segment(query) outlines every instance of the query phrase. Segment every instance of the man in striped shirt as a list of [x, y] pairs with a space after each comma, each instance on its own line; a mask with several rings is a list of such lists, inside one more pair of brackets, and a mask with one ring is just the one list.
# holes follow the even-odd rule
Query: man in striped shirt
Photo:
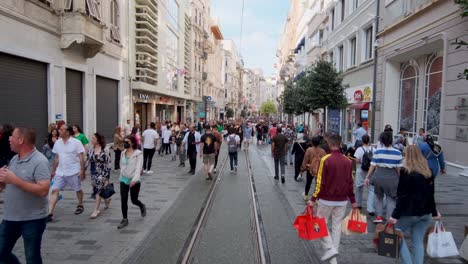
[[387, 202], [386, 219], [389, 219], [396, 205], [397, 190], [399, 179], [399, 170], [403, 165], [403, 160], [402, 153], [398, 150], [392, 147], [393, 136], [391, 132], [383, 132], [380, 137], [381, 141], [385, 148], [376, 149], [373, 155], [370, 168], [367, 174], [365, 183], [367, 187], [371, 184], [374, 185], [374, 191], [376, 198], [376, 210], [377, 216], [373, 223], [381, 223], [384, 221], [383, 214], [383, 201], [385, 196]]

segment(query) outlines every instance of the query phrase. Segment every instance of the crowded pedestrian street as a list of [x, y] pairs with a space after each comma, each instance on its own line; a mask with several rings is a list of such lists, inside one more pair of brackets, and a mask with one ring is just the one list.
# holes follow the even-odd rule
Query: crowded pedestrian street
[[[231, 173], [228, 168], [227, 149], [223, 147], [220, 156], [220, 166], [213, 181], [206, 181], [203, 176], [202, 161], [198, 161], [196, 175], [187, 174], [187, 168], [180, 168], [169, 156], [155, 157], [153, 161], [155, 173], [143, 175], [140, 199], [146, 203], [148, 212], [146, 218], [140, 218], [138, 207], [130, 207], [129, 227], [119, 231], [116, 227], [121, 218], [119, 195], [113, 196], [111, 206], [95, 219], [88, 218], [95, 201], [89, 197], [92, 192], [89, 178], [83, 182], [85, 197], [83, 215], [74, 215], [75, 196], [72, 190], [65, 190], [56, 208], [57, 219], [48, 224], [43, 238], [42, 251], [45, 263], [181, 263], [187, 251], [195, 229], [200, 224], [188, 263], [262, 263], [259, 254], [259, 241], [263, 244], [262, 254], [269, 263], [320, 263], [320, 248], [317, 242], [300, 240], [293, 226], [296, 216], [302, 213], [306, 205], [302, 198], [305, 182], [294, 182], [294, 166], [286, 165], [286, 182], [282, 184], [273, 178], [274, 170], [269, 145], [251, 145], [248, 152], [239, 151], [238, 173]], [[436, 203], [443, 217], [445, 228], [453, 233], [457, 245], [461, 245], [468, 212], [467, 199], [468, 178], [459, 176], [450, 171], [436, 179]], [[374, 225], [368, 216], [368, 235], [342, 236], [341, 255], [337, 258], [339, 263], [395, 263], [393, 259], [377, 256], [372, 240]], [[426, 259], [424, 263], [463, 263], [462, 258]], [[20, 259], [24, 258], [23, 242], [19, 239], [14, 251]], [[208, 205], [208, 210], [202, 223], [198, 223], [200, 215]], [[258, 239], [254, 221], [259, 221], [260, 240]], [[118, 174], [114, 170], [111, 174], [111, 181], [118, 180]], [[256, 204], [256, 215], [252, 210], [252, 203]], [[209, 195], [212, 199], [207, 205]]]

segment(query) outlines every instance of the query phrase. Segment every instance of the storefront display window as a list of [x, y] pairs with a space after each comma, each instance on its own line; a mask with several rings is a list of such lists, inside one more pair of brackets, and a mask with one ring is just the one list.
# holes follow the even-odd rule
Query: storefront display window
[[438, 136], [439, 135], [441, 96], [442, 79], [443, 63], [443, 57], [433, 54], [428, 57], [426, 68], [425, 96], [424, 119], [424, 126], [426, 129], [427, 133]]
[[400, 95], [399, 118], [399, 126], [404, 128], [411, 134], [416, 133], [416, 116], [418, 105], [417, 97], [418, 77], [418, 73], [417, 66], [411, 63], [406, 63], [408, 64], [403, 64], [401, 73], [400, 84]]

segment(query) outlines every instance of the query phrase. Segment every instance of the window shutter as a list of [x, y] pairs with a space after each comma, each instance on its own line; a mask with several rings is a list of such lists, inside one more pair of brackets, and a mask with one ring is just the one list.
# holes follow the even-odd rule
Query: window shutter
[[64, 9], [67, 10], [72, 10], [72, 0], [65, 0], [65, 2]]

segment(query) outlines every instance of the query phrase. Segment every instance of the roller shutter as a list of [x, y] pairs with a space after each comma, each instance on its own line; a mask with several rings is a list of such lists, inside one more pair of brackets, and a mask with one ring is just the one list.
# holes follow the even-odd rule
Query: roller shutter
[[82, 72], [77, 71], [69, 69], [66, 69], [66, 107], [67, 113], [66, 122], [69, 124], [78, 124], [83, 130], [83, 76]]
[[98, 76], [96, 78], [96, 110], [97, 128], [97, 132], [103, 134], [106, 139], [106, 143], [110, 143], [113, 142], [113, 137], [114, 129], [118, 124], [118, 81]]
[[47, 64], [23, 58], [10, 55], [4, 53], [0, 53], [0, 123], [10, 123], [16, 126], [34, 127], [36, 131], [36, 144], [38, 147], [42, 146], [47, 135], [48, 117], [47, 84]]

